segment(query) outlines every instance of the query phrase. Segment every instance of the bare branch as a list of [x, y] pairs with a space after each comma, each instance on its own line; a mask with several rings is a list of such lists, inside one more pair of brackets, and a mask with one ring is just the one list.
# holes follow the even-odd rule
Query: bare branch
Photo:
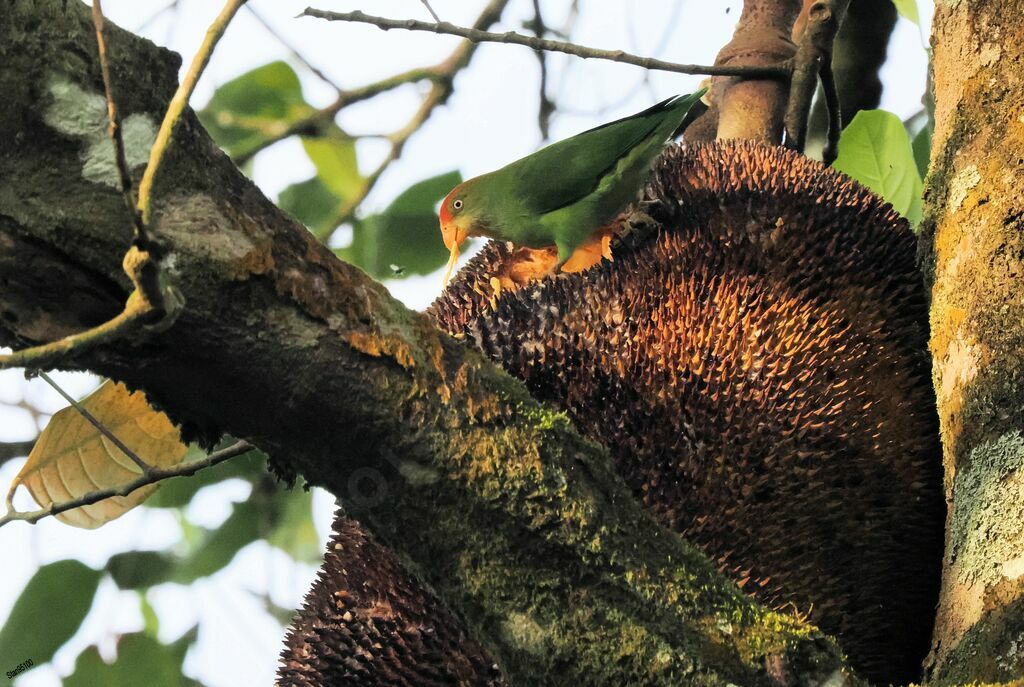
[[286, 48], [293, 58], [303, 65], [309, 71], [340, 94], [344, 90], [339, 86], [300, 52], [299, 50], [280, 34], [270, 21], [265, 18], [250, 5], [246, 5], [246, 9], [282, 46]]
[[171, 468], [151, 468], [134, 480], [118, 487], [94, 491], [77, 498], [53, 504], [48, 508], [31, 511], [19, 511], [10, 509], [0, 519], [0, 527], [12, 521], [23, 521], [33, 524], [45, 517], [59, 514], [79, 507], [91, 505], [106, 499], [119, 496], [126, 496], [140, 488], [172, 477], [193, 475], [197, 472], [253, 450], [254, 446], [244, 441], [239, 441], [230, 446], [209, 454], [203, 459], [182, 463]]
[[334, 12], [308, 8], [300, 15], [336, 21], [371, 24], [383, 30], [397, 29], [415, 31], [422, 31], [459, 36], [475, 43], [489, 42], [520, 45], [539, 50], [563, 53], [586, 59], [592, 58], [628, 64], [651, 70], [688, 74], [700, 74], [757, 78], [788, 79], [790, 72], [788, 65], [766, 66], [727, 66], [682, 64], [633, 55], [620, 50], [606, 50], [588, 47], [568, 42], [537, 38], [512, 32], [497, 33], [459, 26], [446, 22], [431, 23], [412, 20], [398, 20], [368, 15], [360, 11], [346, 12]]
[[435, 22], [441, 23], [441, 20], [430, 4], [428, 0], [421, 0], [421, 2], [425, 7]]
[[99, 59], [106, 97], [108, 117], [108, 130], [115, 152], [115, 159], [126, 207], [132, 218], [136, 244], [145, 249], [150, 244], [147, 228], [142, 222], [136, 207], [131, 176], [126, 157], [121, 128], [121, 121], [114, 94], [104, 33], [104, 19], [100, 0], [94, 0], [92, 6], [92, 15], [97, 41]]
[[139, 186], [138, 208], [143, 224], [148, 226], [151, 220], [152, 194], [153, 185], [165, 153], [170, 144], [174, 130], [186, 107], [193, 91], [212, 54], [214, 48], [239, 8], [245, 4], [246, 0], [228, 0], [207, 31], [203, 41], [182, 81], [170, 102], [155, 141], [151, 149], [148, 163]]
[[[850, 0], [806, 0], [801, 18], [805, 22], [798, 22], [796, 32], [800, 40], [794, 62], [785, 122], [787, 147], [800, 151], [804, 150], [811, 104], [824, 63], [831, 61], [833, 43]], [[831, 91], [835, 94], [834, 83]]]
[[364, 86], [357, 89], [340, 92], [336, 100], [330, 104], [256, 144], [233, 158], [236, 165], [242, 166], [261, 151], [278, 142], [296, 135], [306, 134], [331, 121], [345, 107], [371, 98], [404, 85], [427, 80], [436, 82], [444, 80], [443, 67], [451, 58], [439, 66], [412, 69]]
[[84, 352], [117, 339], [152, 319], [154, 312], [144, 299], [132, 294], [123, 311], [113, 318], [93, 328], [48, 343], [19, 350], [12, 353], [0, 356], [0, 369], [23, 367], [36, 369], [53, 367], [58, 361], [73, 351], [77, 353]]
[[831, 59], [826, 59], [822, 65], [820, 75], [828, 116], [828, 123], [826, 144], [823, 150], [823, 160], [826, 165], [831, 165], [835, 160], [838, 154], [838, 144], [842, 128], [842, 113], [839, 95], [837, 86], [832, 68]]
[[[550, 119], [555, 109], [554, 103], [548, 95], [548, 80], [547, 53], [538, 49], [535, 53], [539, 61], [540, 73], [538, 117], [538, 125], [543, 139], [548, 140]], [[532, 25], [532, 29], [538, 38], [543, 38], [547, 32], [547, 28], [544, 22], [539, 0], [533, 0], [534, 18]]]

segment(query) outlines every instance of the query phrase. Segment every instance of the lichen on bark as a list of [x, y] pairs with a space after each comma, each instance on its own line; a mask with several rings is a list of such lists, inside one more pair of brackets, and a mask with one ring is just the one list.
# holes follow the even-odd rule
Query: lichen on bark
[[921, 257], [931, 296], [931, 348], [944, 452], [947, 498], [951, 499], [944, 578], [933, 647], [932, 676], [939, 685], [972, 680], [1006, 681], [1024, 675], [1019, 647], [1024, 639], [1024, 539], [1020, 535], [1024, 441], [1024, 289], [1024, 55], [1024, 1], [945, 2], [937, 4], [934, 25], [935, 130], [921, 238]]

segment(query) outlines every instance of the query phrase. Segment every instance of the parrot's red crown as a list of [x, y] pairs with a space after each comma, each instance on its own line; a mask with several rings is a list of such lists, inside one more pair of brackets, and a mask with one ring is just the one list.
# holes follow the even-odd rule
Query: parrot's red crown
[[455, 195], [457, 188], [449, 193], [441, 203], [439, 214], [439, 218], [442, 226], [448, 225], [453, 219], [450, 209], [450, 205], [453, 195]]

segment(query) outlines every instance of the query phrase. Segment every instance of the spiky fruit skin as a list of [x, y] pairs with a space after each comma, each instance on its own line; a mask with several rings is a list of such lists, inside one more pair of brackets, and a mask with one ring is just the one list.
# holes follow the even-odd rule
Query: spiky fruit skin
[[887, 204], [848, 178], [793, 152], [742, 141], [672, 148], [658, 161], [649, 191], [656, 230], [646, 239], [617, 245], [614, 258], [580, 274], [552, 276], [490, 299], [490, 277], [508, 273], [517, 257], [505, 244], [492, 242], [468, 264], [430, 310], [441, 328], [468, 337], [483, 351], [525, 382], [536, 396], [566, 409], [581, 431], [609, 447], [624, 478], [660, 522], [686, 535], [749, 591], [771, 606], [793, 608], [838, 637], [856, 669], [879, 684], [917, 679], [929, 642], [940, 575], [944, 514], [938, 428], [930, 381], [925, 294], [914, 262], [915, 240], [907, 225]]
[[463, 624], [401, 566], [395, 555], [375, 541], [360, 525], [339, 512], [334, 522], [323, 565], [289, 631], [282, 654], [277, 683], [278, 687], [499, 687], [503, 684], [493, 661], [465, 632]]

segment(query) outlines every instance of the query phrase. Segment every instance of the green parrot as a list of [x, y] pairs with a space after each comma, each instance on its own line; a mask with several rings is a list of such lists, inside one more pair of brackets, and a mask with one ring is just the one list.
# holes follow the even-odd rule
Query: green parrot
[[641, 112], [597, 127], [551, 145], [495, 171], [468, 180], [455, 187], [442, 202], [439, 217], [443, 241], [451, 253], [444, 279], [446, 283], [459, 254], [459, 247], [469, 236], [482, 236], [509, 241], [516, 245], [537, 248], [557, 246], [558, 266], [563, 265], [580, 245], [596, 231], [610, 223], [636, 196], [653, 162], [694, 104], [698, 102], [707, 89], [702, 89], [688, 96], [674, 96]]

